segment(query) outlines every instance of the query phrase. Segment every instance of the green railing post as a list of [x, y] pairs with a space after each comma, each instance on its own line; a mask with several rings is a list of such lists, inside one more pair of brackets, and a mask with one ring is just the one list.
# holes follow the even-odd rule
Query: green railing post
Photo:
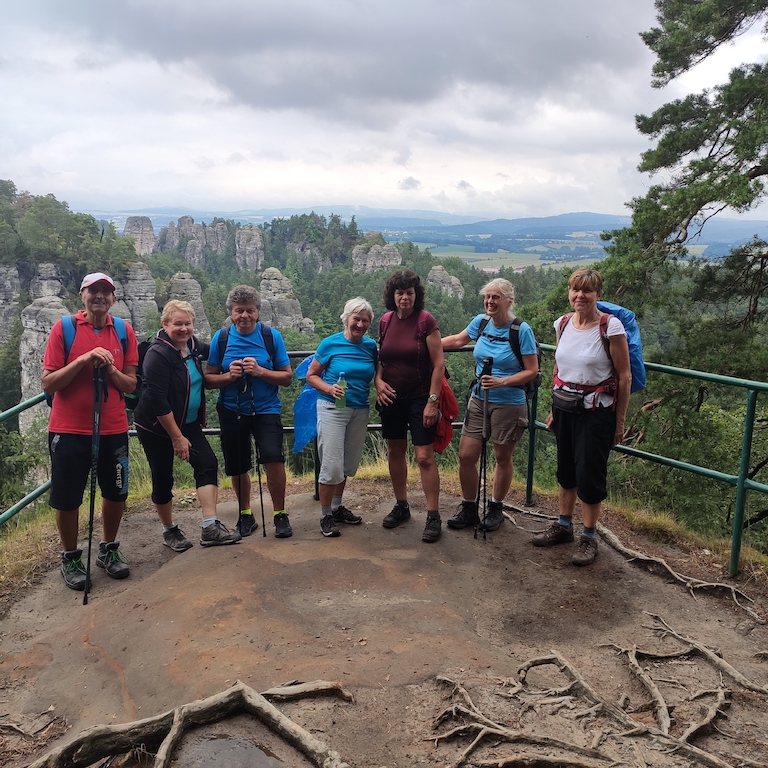
[[746, 482], [748, 478], [751, 456], [751, 451], [756, 410], [757, 392], [749, 388], [747, 395], [747, 402], [744, 423], [738, 480], [736, 485], [737, 489], [732, 534], [731, 552], [729, 567], [729, 576], [732, 578], [736, 576], [738, 570], [743, 528], [744, 514], [746, 502]]

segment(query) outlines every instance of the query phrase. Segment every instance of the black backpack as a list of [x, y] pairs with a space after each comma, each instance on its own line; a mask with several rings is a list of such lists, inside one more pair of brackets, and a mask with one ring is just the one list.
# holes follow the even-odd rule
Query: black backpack
[[132, 411], [135, 410], [138, 404], [143, 380], [143, 364], [147, 350], [149, 349], [155, 336], [154, 335], [138, 343], [138, 363], [136, 373], [136, 377], [137, 381], [136, 388], [132, 394], [124, 394], [124, 398], [126, 410]]
[[[524, 384], [522, 388], [525, 392], [527, 401], [530, 401], [539, 388], [542, 382], [541, 361], [542, 363], [542, 351], [539, 342], [535, 341], [538, 367], [538, 371], [536, 376]], [[521, 351], [519, 337], [520, 328], [523, 321], [517, 317], [512, 318], [509, 334], [509, 343], [522, 369], [524, 368]], [[482, 333], [490, 321], [490, 317], [484, 317], [480, 324], [478, 336]]]

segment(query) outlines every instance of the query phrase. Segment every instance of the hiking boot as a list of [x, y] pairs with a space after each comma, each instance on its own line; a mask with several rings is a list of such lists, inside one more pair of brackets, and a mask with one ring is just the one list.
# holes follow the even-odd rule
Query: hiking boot
[[473, 527], [479, 523], [478, 514], [477, 503], [468, 501], [462, 500], [456, 514], [447, 520], [448, 527], [452, 529], [463, 529], [467, 527]]
[[399, 503], [396, 503], [390, 513], [386, 515], [382, 522], [383, 527], [388, 528], [393, 528], [410, 519], [410, 509], [402, 507]]
[[288, 538], [292, 536], [292, 529], [289, 522], [289, 516], [285, 513], [281, 513], [274, 516], [275, 534], [275, 538]]
[[497, 530], [500, 526], [504, 518], [503, 511], [503, 503], [499, 502], [489, 501], [484, 520], [480, 520], [479, 530], [489, 532]]
[[175, 525], [163, 533], [163, 544], [176, 552], [183, 552], [189, 549], [193, 546], [192, 542], [187, 539], [179, 527]]
[[97, 566], [105, 569], [108, 576], [114, 579], [122, 579], [128, 577], [129, 573], [129, 564], [123, 557], [119, 549], [119, 542], [110, 542], [112, 543], [99, 542], [99, 550], [96, 561]]
[[333, 520], [337, 523], [344, 523], [354, 525], [361, 523], [363, 517], [355, 514], [341, 504], [333, 513]]
[[258, 529], [258, 524], [253, 514], [248, 515], [240, 514], [236, 526], [236, 531], [243, 537], [249, 536]]
[[565, 543], [569, 543], [574, 541], [573, 528], [572, 523], [567, 526], [563, 526], [556, 520], [549, 528], [534, 535], [532, 540], [533, 546], [545, 547]]
[[200, 541], [200, 545], [204, 547], [233, 544], [241, 540], [242, 536], [236, 531], [230, 532], [227, 527], [218, 519], [207, 526], [202, 528]]
[[341, 535], [341, 532], [335, 522], [334, 515], [326, 515], [321, 518], [321, 531], [323, 536], [328, 537], [337, 537]]
[[597, 539], [582, 535], [576, 550], [572, 558], [572, 564], [578, 566], [585, 566], [593, 563], [598, 553]]
[[86, 569], [82, 561], [82, 549], [77, 549], [70, 551], [61, 551], [61, 571], [66, 585], [71, 589], [79, 591], [84, 591], [87, 577]]
[[440, 517], [434, 517], [428, 516], [426, 522], [425, 528], [422, 535], [422, 541], [429, 543], [434, 543], [440, 538], [441, 534], [442, 521], [441, 521]]

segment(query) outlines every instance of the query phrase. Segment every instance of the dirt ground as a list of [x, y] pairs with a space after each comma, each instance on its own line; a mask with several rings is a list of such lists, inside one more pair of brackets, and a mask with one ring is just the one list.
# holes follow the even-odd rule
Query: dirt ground
[[[598, 560], [588, 569], [571, 566], [572, 547], [533, 548], [530, 534], [549, 525], [550, 501], [525, 511], [521, 499], [508, 498], [510, 519], [489, 535], [444, 529], [439, 543], [422, 543], [424, 495], [414, 488], [412, 520], [393, 531], [380, 526], [392, 503], [388, 484], [351, 481], [345, 503], [364, 517], [363, 525], [345, 527], [340, 538], [324, 539], [319, 533], [319, 507], [304, 487], [289, 489], [288, 510], [295, 535], [289, 540], [275, 540], [271, 523], [237, 545], [174, 553], [162, 546], [159, 523], [149, 505], [132, 504], [121, 528], [121, 547], [131, 563], [131, 578], [117, 583], [95, 568], [88, 606], [82, 605], [82, 594], [66, 590], [56, 569], [17, 600], [0, 625], [0, 764], [18, 768], [90, 726], [136, 721], [220, 692], [240, 680], [259, 692], [287, 681], [335, 680], [354, 695], [353, 703], [322, 695], [276, 706], [356, 768], [458, 765], [479, 729], [469, 724], [444, 740], [435, 737], [484, 716], [501, 727], [465, 756], [466, 765], [556, 765], [611, 766], [768, 765], [768, 601], [763, 584], [742, 578], [732, 582], [755, 602], [719, 589], [694, 596], [656, 568], [630, 561], [601, 540]], [[603, 520], [629, 547], [663, 557], [681, 573], [717, 583], [729, 581], [706, 555], [643, 539], [609, 511]], [[178, 499], [177, 520], [192, 539], [199, 524], [197, 502]], [[637, 655], [651, 688], [630, 670], [631, 649], [660, 654], [687, 651], [668, 658]], [[658, 736], [660, 710], [654, 687], [670, 713], [669, 737]], [[669, 744], [698, 722], [702, 731], [685, 738], [696, 750]], [[518, 670], [530, 660], [549, 656], [555, 663], [533, 665], [520, 686]], [[223, 521], [234, 524], [235, 506], [228, 500], [219, 505]], [[444, 520], [454, 512], [455, 498], [446, 493], [441, 505]], [[708, 657], [691, 649], [688, 639], [722, 655]], [[435, 718], [451, 704], [458, 706], [435, 726]], [[469, 697], [478, 710], [471, 718], [464, 713]], [[569, 685], [569, 673], [585, 685]], [[233, 758], [215, 764], [237, 766]]]

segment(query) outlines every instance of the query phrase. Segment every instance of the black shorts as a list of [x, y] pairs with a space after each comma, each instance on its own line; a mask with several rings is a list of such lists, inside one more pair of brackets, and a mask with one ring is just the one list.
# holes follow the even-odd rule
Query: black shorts
[[609, 407], [596, 407], [567, 412], [557, 409], [553, 410], [553, 430], [557, 444], [557, 479], [560, 486], [566, 489], [577, 489], [578, 499], [587, 504], [598, 504], [607, 497], [607, 464], [615, 432], [616, 420], [615, 411]]
[[412, 442], [414, 446], [430, 445], [434, 442], [436, 434], [436, 424], [426, 429], [423, 423], [423, 413], [428, 401], [428, 395], [418, 397], [410, 398], [396, 398], [392, 404], [378, 408], [381, 417], [382, 431], [383, 437], [388, 440], [400, 440], [407, 439], [408, 430], [410, 430]]
[[[50, 506], [56, 510], [67, 511], [78, 509], [82, 504], [92, 462], [91, 448], [92, 444], [92, 435], [56, 433], [49, 432], [48, 436], [51, 461], [51, 490], [49, 500]], [[103, 499], [116, 502], [126, 501], [128, 493], [129, 468], [128, 455], [128, 437], [127, 432], [113, 435], [101, 435], [99, 439], [99, 454], [97, 468], [97, 478]]]
[[239, 415], [220, 404], [216, 404], [221, 431], [221, 444], [225, 462], [225, 473], [231, 477], [249, 472], [253, 467], [251, 441], [252, 436], [258, 452], [260, 464], [284, 463], [283, 444], [283, 426], [279, 414], [257, 414], [253, 416]]
[[[145, 429], [137, 428], [137, 435], [146, 455], [150, 468], [152, 480], [152, 502], [159, 505], [168, 503], [173, 497], [172, 490], [174, 483], [173, 469], [175, 456], [172, 442], [169, 437], [158, 435]], [[218, 461], [199, 424], [193, 423], [182, 425], [181, 432], [191, 443], [189, 462], [193, 469], [197, 489], [209, 485], [218, 485]]]

